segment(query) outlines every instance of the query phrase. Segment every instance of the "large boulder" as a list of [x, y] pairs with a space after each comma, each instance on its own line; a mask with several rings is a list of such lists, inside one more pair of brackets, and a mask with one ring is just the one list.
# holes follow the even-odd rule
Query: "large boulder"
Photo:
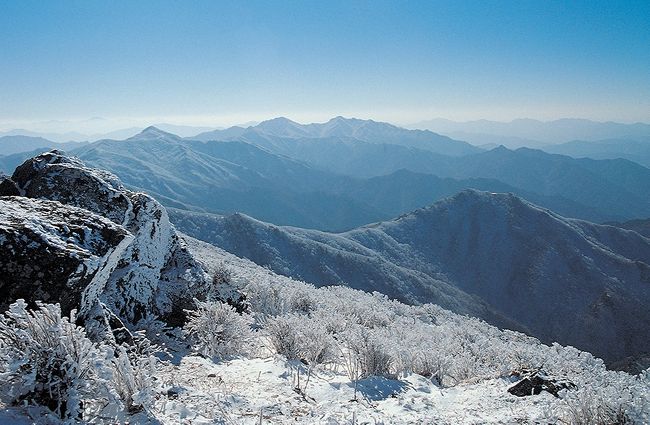
[[57, 202], [16, 197], [0, 197], [0, 284], [0, 310], [4, 311], [12, 301], [21, 298], [33, 303], [36, 299], [48, 302], [58, 302], [65, 313], [81, 308], [85, 290], [91, 285], [104, 285], [113, 264], [134, 237], [122, 227], [105, 218], [83, 209], [67, 206]]
[[3, 267], [0, 282], [4, 305], [20, 298], [61, 303], [64, 311], [74, 308], [78, 309], [81, 317], [103, 317], [106, 324], [124, 322], [128, 327], [148, 318], [159, 318], [171, 325], [183, 324], [185, 308], [193, 307], [193, 298], [204, 299], [211, 296], [211, 282], [204, 270], [195, 260], [171, 224], [165, 208], [148, 195], [127, 190], [114, 174], [87, 167], [78, 159], [69, 157], [58, 151], [51, 151], [27, 160], [16, 169], [6, 187], [15, 187], [21, 197], [0, 197], [3, 203], [0, 225], [8, 242], [2, 242]]

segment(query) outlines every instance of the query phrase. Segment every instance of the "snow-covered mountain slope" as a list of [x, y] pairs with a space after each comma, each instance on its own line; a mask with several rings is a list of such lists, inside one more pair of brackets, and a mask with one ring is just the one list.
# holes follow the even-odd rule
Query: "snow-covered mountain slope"
[[296, 228], [279, 227], [262, 222], [241, 214], [223, 217], [214, 215], [199, 214], [178, 210], [170, 210], [171, 218], [177, 227], [186, 233], [202, 240], [207, 241], [263, 266], [268, 266], [278, 273], [320, 285], [343, 285], [369, 292], [376, 291], [407, 303], [433, 302], [443, 307], [459, 313], [484, 318], [492, 323], [513, 329], [525, 329], [520, 324], [507, 318], [490, 308], [478, 298], [467, 294], [445, 281], [444, 276], [424, 273], [411, 266], [393, 263], [380, 253], [367, 248], [362, 244], [340, 235]]
[[[608, 418], [620, 405], [628, 420], [644, 423], [650, 413], [650, 383], [647, 376], [637, 377], [605, 370], [604, 365], [589, 354], [555, 344], [549, 347], [532, 338], [513, 332], [501, 331], [480, 321], [457, 315], [434, 306], [411, 307], [387, 300], [383, 297], [337, 287], [318, 289], [275, 273], [203, 242], [185, 238], [194, 256], [209, 268], [211, 274], [228, 275], [231, 282], [248, 295], [253, 315], [262, 327], [251, 340], [248, 353], [235, 359], [216, 361], [188, 355], [174, 364], [165, 365], [157, 373], [161, 387], [154, 408], [155, 418], [166, 424], [182, 420], [189, 424], [212, 423], [276, 424], [303, 423], [347, 424], [351, 423], [444, 424], [570, 423]], [[341, 353], [324, 364], [312, 365], [271, 354], [267, 324], [298, 317], [312, 333], [312, 339], [297, 339], [298, 346], [320, 345], [318, 330], [331, 325], [337, 329]], [[360, 333], [355, 335], [391, 359], [390, 371], [409, 370], [392, 375], [350, 379], [348, 370], [338, 362], [345, 358], [345, 336], [350, 330], [357, 326]], [[560, 377], [576, 385], [576, 389], [562, 392], [559, 399], [544, 391], [536, 395], [517, 397], [506, 391], [520, 380], [510, 372], [543, 364], [549, 376]], [[439, 375], [423, 377], [417, 361], [436, 358]]]
[[[191, 256], [170, 223], [165, 209], [150, 196], [126, 190], [115, 176], [105, 171], [89, 168], [77, 159], [53, 151], [30, 159], [16, 169], [11, 179], [20, 196], [2, 197], [3, 258], [12, 259], [2, 263], [3, 271], [0, 275], [4, 303], [8, 304], [18, 298], [35, 301], [61, 302], [65, 313], [74, 307], [88, 319], [96, 313], [99, 306], [127, 323], [134, 324], [147, 317], [159, 317], [170, 323], [182, 323], [185, 308], [191, 306], [193, 297], [205, 298], [209, 289], [207, 277]], [[7, 195], [9, 185], [6, 181], [3, 186]]]
[[650, 238], [650, 219], [640, 219], [638, 220], [633, 220], [621, 223], [614, 222], [609, 224], [614, 225], [612, 226], [620, 227], [625, 229], [632, 230], [646, 237]]
[[[638, 376], [606, 370], [602, 361], [585, 352], [555, 344], [548, 346], [517, 332], [502, 331], [479, 320], [457, 315], [434, 305], [410, 306], [389, 300], [384, 296], [337, 287], [319, 288], [281, 276], [206, 243], [181, 235], [193, 257], [207, 268], [211, 278], [223, 280], [246, 294], [250, 309], [241, 315], [229, 310], [229, 319], [215, 325], [230, 343], [237, 343], [240, 351], [234, 356], [204, 355], [192, 335], [167, 346], [173, 360], [153, 362], [147, 369], [138, 369], [137, 408], [125, 411], [105, 408], [98, 414], [87, 408], [78, 419], [91, 423], [172, 424], [314, 424], [384, 423], [401, 424], [611, 423], [615, 420], [644, 424], [650, 417], [650, 375], [646, 372]], [[62, 423], [45, 406], [11, 406], [0, 403], [0, 423]], [[82, 400], [86, 406], [101, 402], [105, 393], [86, 391]], [[170, 342], [168, 333], [148, 332], [153, 342]], [[232, 321], [252, 323], [248, 330]], [[88, 385], [102, 386], [102, 382], [87, 381]], [[518, 392], [521, 387], [530, 388], [529, 392]]]
[[[281, 273], [321, 285], [344, 283], [358, 289], [376, 290], [406, 302], [434, 302], [461, 313], [468, 305], [458, 300], [478, 300], [488, 306], [485, 312], [497, 313], [543, 341], [569, 344], [594, 353], [610, 362], [631, 356], [639, 356], [650, 351], [650, 316], [647, 306], [650, 301], [650, 240], [630, 231], [565, 218], [511, 195], [466, 191], [457, 195], [391, 221], [362, 227], [345, 233], [335, 234], [269, 225], [239, 214], [227, 217], [196, 215], [174, 211], [171, 218], [181, 230]], [[493, 317], [477, 315], [495, 323]]]
[[[0, 317], [0, 423], [130, 423], [134, 424], [293, 423], [437, 423], [448, 424], [621, 421], [645, 423], [650, 419], [650, 370], [636, 376], [607, 370], [601, 360], [571, 347], [549, 346], [518, 332], [502, 331], [478, 319], [459, 315], [432, 304], [408, 306], [378, 293], [361, 292], [342, 286], [319, 288], [286, 277], [206, 243], [175, 232], [163, 207], [147, 195], [126, 190], [113, 174], [85, 166], [80, 160], [52, 152], [28, 160], [0, 184], [0, 281], [3, 303], [12, 303]], [[331, 241], [326, 233], [274, 228], [266, 229], [274, 234], [296, 232], [310, 249], [314, 248], [326, 267], [331, 247], [345, 258], [352, 249], [358, 256], [354, 265], [362, 266], [364, 259], [388, 275], [403, 269], [403, 278], [422, 273], [399, 264], [422, 247], [412, 233], [428, 238], [423, 225], [399, 226], [414, 242], [409, 245], [387, 222], [366, 229], [383, 231], [363, 238], [361, 230], [349, 232]], [[587, 240], [630, 257], [635, 252], [620, 232], [644, 239], [635, 233], [568, 220]], [[457, 298], [458, 308], [483, 306], [449, 283], [440, 282], [433, 288], [449, 302]], [[386, 260], [375, 255], [388, 235], [396, 243], [383, 249]], [[231, 306], [220, 301], [244, 295], [246, 302]], [[245, 231], [263, 236], [264, 224], [259, 222]], [[417, 222], [422, 211], [397, 219]], [[38, 301], [59, 302], [70, 318], [62, 317], [60, 307]], [[266, 238], [260, 250], [271, 249], [272, 238]], [[293, 260], [299, 264], [305, 259], [297, 249]], [[205, 303], [190, 300], [215, 295]], [[131, 335], [121, 326], [142, 331]], [[497, 196], [496, 207], [508, 204]], [[31, 310], [18, 296], [38, 308]], [[396, 253], [400, 242], [404, 259]]]
[[416, 148], [445, 155], [456, 156], [479, 152], [481, 149], [464, 142], [440, 135], [427, 130], [409, 130], [386, 123], [369, 120], [347, 119], [339, 116], [324, 123], [300, 124], [283, 117], [272, 119], [246, 129], [237, 128], [207, 132], [191, 137], [191, 139], [204, 141], [245, 140], [266, 135], [277, 137], [297, 139], [301, 138], [316, 139], [334, 137], [344, 137], [375, 144], [389, 144]]

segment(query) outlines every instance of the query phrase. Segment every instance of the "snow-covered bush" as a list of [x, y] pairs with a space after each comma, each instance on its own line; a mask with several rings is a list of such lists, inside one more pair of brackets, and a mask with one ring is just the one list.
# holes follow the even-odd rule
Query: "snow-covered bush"
[[112, 373], [111, 386], [117, 393], [122, 402], [127, 413], [135, 413], [147, 408], [148, 405], [152, 404], [153, 396], [155, 369], [157, 360], [154, 356], [141, 353], [129, 353], [124, 346], [116, 347], [115, 352], [109, 351], [111, 355], [110, 365]]
[[275, 352], [284, 356], [289, 360], [300, 360], [301, 356], [300, 338], [297, 329], [303, 319], [300, 316], [289, 315], [270, 318], [265, 324], [264, 329], [269, 341], [271, 347]]
[[445, 349], [446, 343], [444, 336], [437, 332], [433, 332], [431, 326], [412, 325], [402, 338], [401, 342], [396, 345], [395, 362], [399, 371], [406, 374], [413, 373], [429, 378], [438, 385], [442, 385], [448, 375], [448, 370], [453, 360]]
[[388, 326], [394, 319], [395, 315], [390, 308], [386, 308], [388, 305], [388, 298], [384, 295], [375, 292], [371, 294], [365, 294], [359, 299], [360, 292], [346, 287], [338, 286], [334, 286], [320, 289], [327, 295], [324, 298], [327, 310], [337, 311], [341, 314], [350, 318], [354, 322], [366, 328], [379, 328]]
[[62, 317], [59, 305], [37, 303], [37, 310], [29, 310], [24, 300], [17, 300], [0, 318], [0, 401], [11, 404], [25, 404], [47, 407], [61, 418], [71, 421], [84, 420], [91, 421], [99, 417], [116, 419], [146, 407], [151, 400], [155, 362], [155, 358], [142, 352], [141, 347], [150, 347], [146, 341], [127, 350], [124, 346], [113, 348], [105, 343], [94, 343], [88, 339], [83, 328], [75, 325], [74, 310], [70, 317]]
[[361, 379], [372, 376], [383, 376], [392, 377], [391, 368], [394, 359], [390, 354], [391, 348], [389, 345], [392, 341], [386, 337], [387, 333], [368, 328], [361, 326], [354, 326], [347, 330], [341, 335], [341, 339], [343, 346], [342, 352], [345, 359], [346, 367], [348, 374], [352, 380]]
[[624, 405], [612, 400], [604, 400], [602, 397], [582, 391], [576, 391], [575, 394], [564, 399], [564, 404], [558, 420], [569, 425], [631, 425], [634, 423], [626, 413]]
[[314, 310], [317, 306], [317, 302], [312, 293], [317, 293], [316, 289], [311, 285], [295, 282], [286, 283], [281, 286], [265, 284], [265, 281], [255, 280], [247, 285], [245, 289], [247, 299], [250, 304], [253, 311], [264, 316], [277, 316], [292, 313], [307, 314]]
[[25, 403], [48, 407], [62, 418], [81, 418], [85, 410], [84, 399], [100, 400], [111, 398], [106, 384], [100, 375], [103, 369], [101, 360], [103, 356], [99, 349], [87, 338], [84, 330], [74, 324], [74, 311], [69, 318], [61, 316], [60, 306], [38, 303], [38, 308], [33, 311], [27, 309], [26, 302], [18, 299], [0, 319], [0, 397], [6, 402], [14, 404]]
[[328, 363], [336, 360], [337, 356], [335, 341], [333, 337], [321, 323], [304, 315], [291, 314], [269, 319], [265, 324], [264, 330], [268, 338], [271, 347], [274, 351], [290, 360], [301, 360], [310, 365]]
[[612, 424], [617, 425], [643, 423], [650, 423], [650, 379], [647, 371], [634, 377], [621, 372], [610, 372], [606, 375], [592, 376], [589, 383], [582, 383], [578, 389], [573, 391], [566, 391], [561, 394], [562, 402], [557, 405], [556, 414], [559, 422], [572, 425], [603, 424]]
[[214, 270], [212, 279], [213, 285], [222, 285], [229, 284], [232, 279], [232, 274], [230, 270], [222, 263], [216, 266]]
[[193, 339], [196, 350], [203, 355], [214, 358], [222, 358], [244, 354], [253, 335], [250, 327], [252, 320], [249, 315], [237, 313], [235, 309], [228, 304], [217, 302], [206, 302], [196, 301], [197, 310], [188, 311], [188, 320], [183, 330]]

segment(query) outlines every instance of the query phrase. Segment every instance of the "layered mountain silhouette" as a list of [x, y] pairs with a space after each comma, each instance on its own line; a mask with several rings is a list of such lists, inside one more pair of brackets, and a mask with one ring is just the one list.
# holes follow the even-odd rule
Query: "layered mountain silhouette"
[[584, 119], [564, 118], [551, 121], [541, 121], [533, 119], [516, 119], [509, 122], [502, 122], [486, 120], [480, 120], [464, 122], [458, 122], [442, 119], [437, 119], [421, 122], [408, 127], [411, 128], [424, 128], [480, 145], [488, 143], [502, 144], [515, 147], [527, 146], [532, 147], [538, 147], [569, 142], [575, 140], [594, 141], [608, 139], [633, 138], [633, 139], [650, 137], [650, 125], [645, 123], [634, 123], [600, 122]]
[[[270, 225], [240, 214], [224, 217], [173, 210], [172, 221], [183, 231], [283, 274], [322, 285], [343, 284], [369, 291], [376, 290], [408, 302], [434, 302], [456, 311], [467, 312], [492, 322], [509, 322], [546, 342], [556, 341], [590, 351], [610, 362], [650, 352], [650, 313], [647, 308], [650, 297], [650, 240], [633, 231], [566, 218], [509, 194], [499, 194], [467, 190], [430, 206], [391, 220], [336, 234]], [[484, 307], [483, 313], [477, 313], [477, 307]]]
[[546, 146], [542, 149], [547, 152], [565, 155], [577, 158], [608, 159], [616, 159], [621, 158], [636, 162], [646, 167], [650, 167], [650, 134], [649, 136], [636, 138], [622, 138], [592, 141], [577, 140], [561, 144]]
[[207, 132], [192, 137], [192, 139], [204, 141], [246, 140], [253, 141], [269, 137], [291, 139], [319, 139], [333, 137], [350, 138], [364, 142], [376, 144], [389, 144], [417, 148], [428, 151], [452, 156], [463, 155], [480, 151], [480, 149], [467, 143], [434, 133], [427, 130], [409, 130], [385, 123], [370, 120], [348, 119], [339, 116], [324, 123], [300, 124], [283, 117], [265, 121], [253, 127], [246, 128], [236, 127], [230, 129]]
[[[225, 213], [239, 211], [263, 220], [279, 224], [338, 231], [390, 217], [429, 204], [462, 188], [473, 188], [497, 192], [512, 192], [565, 215], [597, 222], [622, 221], [650, 216], [650, 170], [630, 161], [577, 159], [524, 148], [513, 151], [503, 147], [489, 151], [453, 157], [411, 147], [389, 144], [369, 143], [348, 137], [306, 138], [284, 120], [275, 120], [265, 125], [283, 126], [285, 135], [299, 133], [299, 138], [280, 137], [257, 133], [252, 137], [225, 142], [201, 142], [185, 139], [151, 128], [123, 142], [100, 141], [73, 152], [90, 163], [110, 170], [121, 176], [127, 184], [153, 194], [170, 206], [206, 212]], [[377, 186], [376, 192], [386, 194], [382, 202], [369, 202], [366, 189]]]

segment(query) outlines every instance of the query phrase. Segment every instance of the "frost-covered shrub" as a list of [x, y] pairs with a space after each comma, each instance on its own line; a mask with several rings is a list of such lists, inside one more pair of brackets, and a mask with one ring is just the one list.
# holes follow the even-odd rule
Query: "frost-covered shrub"
[[307, 361], [310, 365], [317, 364], [322, 364], [329, 363], [336, 360], [337, 356], [335, 340], [329, 332], [317, 321], [303, 317], [303, 320], [298, 327], [298, 338], [300, 345], [301, 358]]
[[559, 420], [563, 423], [571, 425], [632, 425], [634, 423], [626, 413], [623, 405], [614, 401], [603, 400], [602, 398], [585, 392], [577, 392], [576, 395], [571, 396], [565, 400]]
[[230, 284], [232, 279], [232, 274], [230, 270], [224, 265], [226, 264], [221, 263], [215, 267], [213, 274], [212, 280], [214, 285], [221, 285]]
[[593, 424], [614, 425], [650, 423], [650, 385], [647, 372], [635, 377], [631, 377], [627, 374], [619, 372], [610, 372], [605, 375], [593, 376], [591, 382], [582, 384], [576, 391], [566, 391], [561, 394], [562, 402], [557, 405], [556, 413], [559, 422], [573, 425], [582, 425]]
[[188, 320], [183, 330], [193, 339], [197, 351], [206, 356], [214, 358], [223, 358], [243, 354], [252, 338], [252, 332], [250, 327], [252, 320], [249, 315], [237, 313], [235, 309], [227, 304], [216, 302], [206, 302], [196, 301], [197, 310], [188, 311]]
[[328, 363], [336, 360], [337, 355], [334, 338], [320, 322], [305, 316], [291, 314], [270, 319], [266, 322], [264, 330], [269, 340], [272, 349], [279, 354], [283, 355], [290, 360], [301, 360], [306, 362], [310, 365]]
[[353, 322], [368, 328], [379, 328], [388, 326], [395, 318], [395, 314], [388, 306], [388, 300], [386, 296], [375, 292], [371, 294], [363, 293], [346, 287], [338, 286], [321, 289], [328, 295], [324, 299], [327, 309], [331, 311], [336, 311], [345, 316], [349, 317]]
[[38, 303], [38, 308], [33, 311], [28, 310], [24, 300], [17, 300], [0, 319], [0, 395], [4, 402], [15, 404], [26, 402], [30, 404], [48, 407], [62, 418], [81, 418], [84, 410], [83, 401], [88, 398], [99, 400], [110, 398], [105, 382], [99, 374], [103, 371], [102, 352], [87, 338], [84, 330], [74, 324], [74, 311], [70, 318], [61, 316], [60, 306]]
[[157, 359], [151, 355], [136, 353], [129, 353], [123, 345], [112, 351], [109, 350], [110, 365], [112, 373], [111, 386], [116, 391], [124, 406], [125, 410], [129, 413], [135, 413], [144, 409], [153, 402], [153, 396], [155, 369]]
[[316, 304], [314, 300], [307, 290], [300, 290], [292, 293], [289, 299], [288, 306], [289, 312], [293, 312], [301, 314], [308, 314], [316, 308]]
[[82, 420], [91, 421], [99, 417], [118, 419], [143, 408], [151, 401], [155, 361], [153, 357], [141, 352], [151, 346], [144, 340], [127, 351], [126, 347], [113, 348], [103, 342], [95, 344], [88, 339], [84, 329], [74, 324], [74, 311], [69, 318], [62, 317], [59, 305], [37, 303], [37, 310], [28, 310], [24, 300], [17, 300], [0, 318], [0, 398], [3, 402], [13, 404], [27, 404], [47, 407], [63, 419], [71, 421]]
[[301, 356], [299, 336], [297, 329], [302, 318], [291, 315], [271, 318], [265, 323], [264, 330], [270, 343], [271, 347], [275, 352], [284, 356], [289, 360], [299, 360]]
[[446, 347], [444, 336], [432, 331], [431, 326], [423, 326], [413, 325], [396, 346], [398, 351], [395, 354], [398, 372], [405, 373], [414, 373], [429, 378], [438, 385], [442, 385], [448, 375], [449, 367], [453, 360], [445, 349]]
[[266, 283], [262, 281], [252, 281], [245, 288], [245, 293], [253, 311], [264, 316], [278, 316], [291, 313], [308, 314], [317, 308], [317, 303], [316, 298], [311, 294], [319, 292], [313, 286], [292, 281], [281, 285], [277, 285]]
[[342, 351], [345, 359], [348, 374], [352, 380], [361, 379], [372, 376], [381, 376], [392, 377], [391, 368], [393, 362], [393, 358], [390, 354], [391, 348], [389, 345], [392, 341], [386, 337], [386, 333], [378, 331], [361, 326], [356, 326], [347, 330], [341, 336], [341, 340], [344, 346]]

